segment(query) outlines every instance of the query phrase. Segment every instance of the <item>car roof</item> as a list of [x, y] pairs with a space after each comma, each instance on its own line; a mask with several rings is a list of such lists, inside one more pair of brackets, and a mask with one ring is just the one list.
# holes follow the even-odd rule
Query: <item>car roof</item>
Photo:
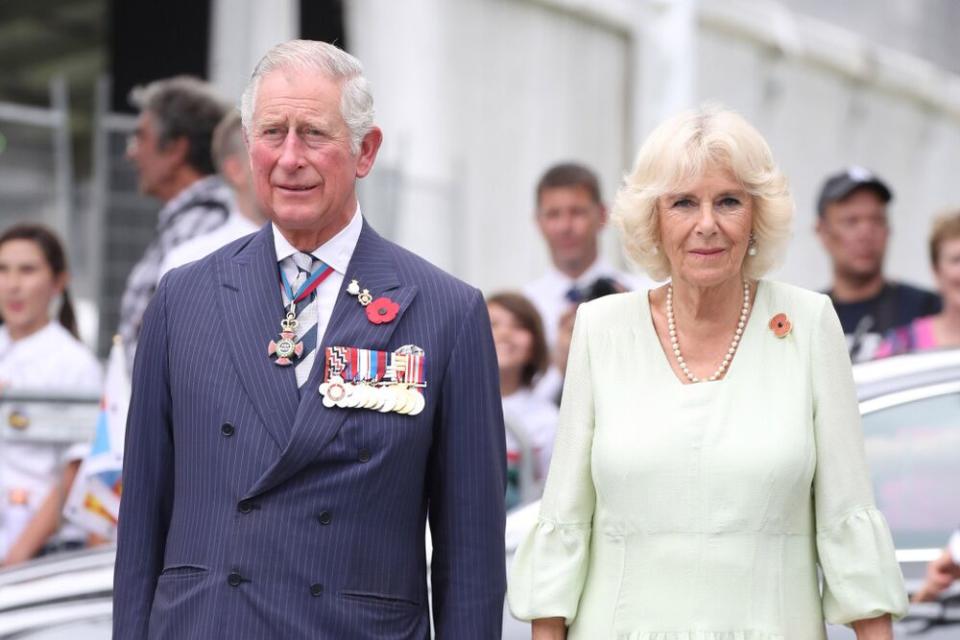
[[854, 378], [857, 388], [858, 398], [861, 403], [883, 396], [920, 387], [930, 387], [936, 385], [951, 385], [955, 383], [960, 387], [960, 349], [945, 349], [908, 354], [857, 364], [853, 367]]

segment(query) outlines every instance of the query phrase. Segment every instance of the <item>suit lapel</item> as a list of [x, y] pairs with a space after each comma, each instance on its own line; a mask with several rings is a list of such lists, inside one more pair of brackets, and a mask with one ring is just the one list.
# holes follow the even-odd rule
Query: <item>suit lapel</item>
[[280, 449], [287, 447], [299, 400], [293, 367], [280, 367], [268, 356], [267, 347], [270, 340], [277, 338], [283, 308], [278, 281], [277, 265], [271, 226], [268, 224], [234, 255], [225, 257], [218, 261], [220, 283], [219, 292], [224, 326], [230, 353], [234, 366], [244, 388], [257, 410], [263, 423]]
[[[323, 379], [325, 350], [327, 346], [342, 346], [378, 350], [387, 350], [394, 332], [419, 291], [415, 285], [403, 285], [399, 279], [392, 246], [382, 238], [365, 222], [349, 265], [330, 320], [321, 342], [311, 374], [301, 390], [292, 435], [281, 457], [258, 481], [246, 496], [251, 497], [281, 483], [310, 463], [336, 434], [351, 411], [359, 409], [324, 408], [318, 388]], [[369, 289], [374, 298], [386, 296], [401, 306], [394, 321], [376, 326], [368, 320], [364, 309], [354, 297], [346, 294], [345, 288], [353, 278], [363, 287]]]

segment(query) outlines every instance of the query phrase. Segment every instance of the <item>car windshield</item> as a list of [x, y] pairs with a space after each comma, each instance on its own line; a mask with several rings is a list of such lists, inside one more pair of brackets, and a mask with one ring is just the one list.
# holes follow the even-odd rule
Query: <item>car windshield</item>
[[863, 419], [866, 449], [878, 505], [888, 521], [898, 549], [943, 547], [951, 532], [960, 524], [960, 451], [960, 394], [950, 393], [899, 404], [866, 414]]

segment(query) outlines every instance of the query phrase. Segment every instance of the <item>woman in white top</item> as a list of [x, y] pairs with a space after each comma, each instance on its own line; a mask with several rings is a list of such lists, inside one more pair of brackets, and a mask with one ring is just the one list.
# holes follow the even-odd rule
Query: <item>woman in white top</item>
[[[10, 228], [0, 236], [0, 314], [3, 324], [0, 328], [0, 388], [5, 393], [12, 391], [39, 391], [98, 394], [101, 389], [101, 367], [91, 351], [77, 339], [75, 317], [67, 288], [68, 274], [65, 255], [61, 243], [51, 231], [39, 225], [21, 224]], [[0, 565], [8, 565], [34, 557], [57, 531], [64, 498], [74, 477], [82, 454], [75, 446], [65, 455], [62, 447], [44, 443], [12, 442], [5, 438], [0, 445]], [[28, 417], [14, 414], [0, 430], [29, 429]], [[51, 309], [60, 299], [59, 322], [51, 321]]]
[[[549, 465], [558, 417], [557, 409], [550, 401], [535, 394], [533, 390], [535, 379], [545, 371], [549, 361], [548, 349], [540, 316], [533, 304], [521, 294], [505, 292], [488, 297], [487, 304], [498, 361], [506, 434], [508, 465], [508, 477], [506, 503], [507, 509], [521, 505], [525, 494], [529, 499], [539, 497], [539, 487]], [[526, 482], [534, 484], [534, 490], [520, 486], [524, 464], [532, 464], [532, 473], [527, 474]], [[532, 455], [529, 463], [522, 458], [525, 447]]]
[[[852, 624], [859, 639], [891, 639], [891, 615], [904, 615], [907, 602], [888, 527], [874, 506], [850, 364], [838, 319], [827, 296], [760, 278], [784, 251], [793, 209], [788, 187], [760, 133], [731, 111], [709, 108], [684, 113], [660, 125], [644, 143], [614, 210], [631, 256], [655, 278], [672, 282], [650, 292], [613, 295], [580, 306], [569, 356], [558, 435], [538, 522], [518, 550], [511, 574], [509, 601], [515, 616], [533, 620], [534, 638], [657, 640], [813, 640], [825, 638], [824, 622]], [[818, 586], [818, 563], [824, 578], [823, 591]]]

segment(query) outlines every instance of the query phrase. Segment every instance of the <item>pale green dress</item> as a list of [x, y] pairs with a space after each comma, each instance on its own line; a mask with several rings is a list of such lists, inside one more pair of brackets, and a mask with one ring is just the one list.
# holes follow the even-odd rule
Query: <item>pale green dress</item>
[[[906, 612], [907, 602], [888, 527], [874, 506], [850, 364], [840, 325], [828, 297], [788, 285], [762, 280], [743, 338], [724, 380], [683, 385], [673, 372], [655, 332], [646, 292], [614, 295], [580, 306], [571, 348], [555, 450], [537, 524], [519, 548], [510, 573], [509, 605], [520, 619], [562, 616], [568, 621], [570, 640], [816, 640], [824, 637], [824, 620], [840, 624], [890, 613], [898, 617]], [[794, 327], [786, 337], [777, 337], [767, 323], [777, 313], [785, 313]], [[818, 586], [818, 562], [824, 577], [823, 593]]]

